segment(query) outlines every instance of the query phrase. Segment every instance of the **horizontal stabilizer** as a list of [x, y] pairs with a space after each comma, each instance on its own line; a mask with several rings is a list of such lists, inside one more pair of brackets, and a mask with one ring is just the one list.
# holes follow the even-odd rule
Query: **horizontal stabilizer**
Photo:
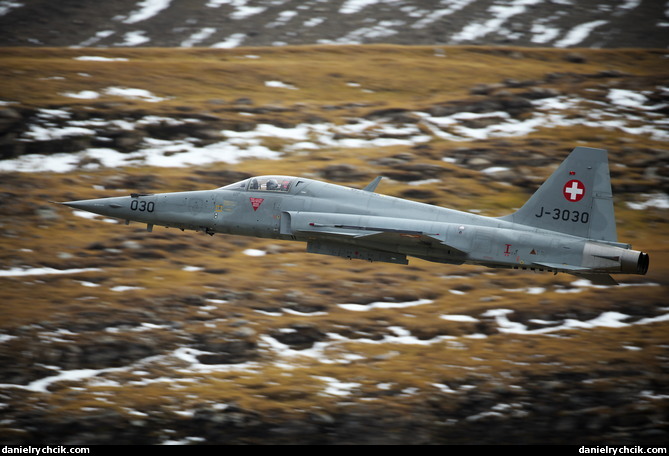
[[580, 277], [590, 281], [594, 285], [620, 285], [611, 275], [605, 274], [573, 274]]
[[556, 270], [562, 272], [573, 273], [586, 272], [590, 269], [584, 267], [572, 265], [557, 263], [535, 262], [534, 261], [533, 265], [545, 268], [552, 270]]
[[564, 272], [589, 280], [595, 285], [618, 285], [618, 282], [611, 276], [607, 274], [601, 274], [589, 273], [589, 268], [578, 266], [564, 264], [550, 263], [539, 263], [537, 262], [532, 265], [556, 271]]

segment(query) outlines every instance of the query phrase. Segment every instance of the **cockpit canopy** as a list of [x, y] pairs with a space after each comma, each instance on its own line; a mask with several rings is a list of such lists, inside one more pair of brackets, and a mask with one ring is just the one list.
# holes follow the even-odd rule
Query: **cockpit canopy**
[[295, 177], [285, 176], [257, 176], [222, 187], [220, 189], [243, 191], [260, 191], [283, 192], [288, 192], [293, 184]]

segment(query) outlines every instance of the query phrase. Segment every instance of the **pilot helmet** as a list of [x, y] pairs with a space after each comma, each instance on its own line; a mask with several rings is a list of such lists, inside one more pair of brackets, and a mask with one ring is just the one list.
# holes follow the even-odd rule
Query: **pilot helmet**
[[277, 190], [279, 186], [278, 187], [278, 183], [276, 179], [269, 179], [266, 184], [266, 189], [269, 190]]

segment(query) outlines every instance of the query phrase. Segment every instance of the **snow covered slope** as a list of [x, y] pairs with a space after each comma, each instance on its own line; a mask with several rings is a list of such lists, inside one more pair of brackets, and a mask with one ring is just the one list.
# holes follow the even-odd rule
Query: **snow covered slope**
[[112, 2], [69, 0], [54, 2], [47, 0], [1, 0], [0, 5], [0, 46], [98, 46], [103, 47], [132, 46], [205, 47], [274, 46], [290, 44], [332, 44], [375, 43], [414, 44], [493, 44], [559, 47], [623, 47], [666, 48], [669, 41], [669, 2], [656, 0], [594, 0], [585, 2], [576, 0], [443, 0], [437, 1], [403, 0], [119, 0]]

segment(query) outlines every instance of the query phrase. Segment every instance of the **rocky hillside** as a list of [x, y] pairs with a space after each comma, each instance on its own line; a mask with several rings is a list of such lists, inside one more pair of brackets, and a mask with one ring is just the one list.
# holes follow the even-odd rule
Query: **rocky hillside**
[[654, 0], [453, 0], [447, 1], [387, 0], [117, 0], [110, 2], [71, 0], [13, 0], [0, 2], [0, 46], [132, 47], [136, 46], [229, 48], [241, 46], [272, 46], [306, 44], [364, 44], [369, 43], [469, 45], [473, 44], [553, 47], [634, 48], [666, 48], [669, 43], [669, 18], [665, 2]]
[[[667, 218], [669, 177], [667, 52], [652, 50], [567, 50], [426, 46], [303, 46], [235, 49], [3, 49], [0, 55], [1, 144], [0, 177], [0, 441], [18, 444], [177, 443], [473, 443], [666, 444], [669, 397]], [[90, 197], [215, 188], [255, 174], [298, 174], [360, 187], [377, 175], [386, 175], [378, 192], [493, 216], [518, 208], [576, 144], [609, 149], [619, 238], [652, 256], [649, 275], [621, 277], [621, 287], [603, 287], [569, 276], [438, 265], [413, 259], [408, 266], [352, 261], [306, 254], [302, 244], [202, 234], [124, 224], [49, 203]]]

